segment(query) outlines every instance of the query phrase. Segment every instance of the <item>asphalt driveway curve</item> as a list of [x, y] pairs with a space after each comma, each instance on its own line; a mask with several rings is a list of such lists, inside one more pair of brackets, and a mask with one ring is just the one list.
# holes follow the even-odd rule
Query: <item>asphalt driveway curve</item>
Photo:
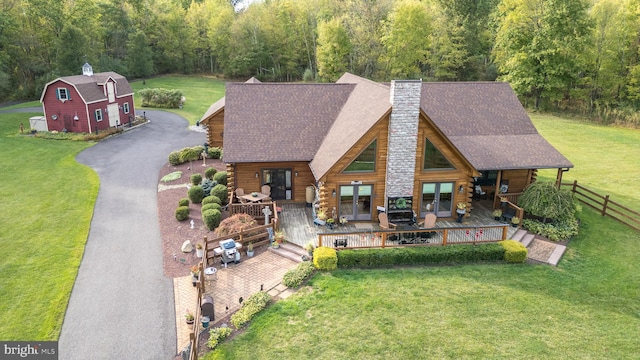
[[176, 338], [175, 312], [172, 280], [163, 275], [161, 243], [157, 212], [157, 182], [159, 171], [166, 162], [168, 153], [183, 147], [203, 144], [206, 140], [206, 134], [188, 130], [188, 122], [180, 116], [168, 112], [147, 110], [146, 115], [152, 122], [103, 141], [77, 155], [76, 160], [93, 168], [100, 176], [100, 186], [84, 254], [65, 315], [59, 342], [59, 359], [171, 359], [175, 356]]

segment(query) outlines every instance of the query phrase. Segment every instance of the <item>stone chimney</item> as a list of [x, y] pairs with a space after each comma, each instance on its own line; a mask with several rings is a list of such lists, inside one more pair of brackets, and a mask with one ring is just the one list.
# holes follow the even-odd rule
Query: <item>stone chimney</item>
[[390, 100], [392, 107], [389, 124], [388, 146], [386, 176], [385, 207], [389, 198], [404, 197], [408, 198], [413, 196], [413, 190], [415, 170], [421, 93], [422, 80], [395, 80], [391, 82]]

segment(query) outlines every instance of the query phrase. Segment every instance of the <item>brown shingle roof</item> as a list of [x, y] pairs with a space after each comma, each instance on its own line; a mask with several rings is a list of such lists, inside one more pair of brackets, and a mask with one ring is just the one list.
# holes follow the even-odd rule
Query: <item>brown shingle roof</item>
[[54, 82], [59, 80], [67, 83], [75, 87], [85, 103], [91, 103], [108, 99], [102, 87], [110, 77], [116, 82], [115, 93], [116, 97], [121, 97], [133, 94], [133, 91], [129, 83], [125, 77], [114, 72], [103, 72], [101, 73], [96, 73], [91, 76], [81, 75], [77, 75], [62, 77], [58, 79], [54, 80]]
[[224, 135], [225, 161], [230, 163], [247, 162], [292, 161], [310, 161], [315, 155], [329, 128], [335, 120], [354, 87], [354, 84], [337, 84], [229, 83], [226, 89]]
[[310, 163], [310, 167], [316, 179], [320, 178], [360, 139], [390, 110], [389, 87], [351, 74], [346, 73], [336, 82], [342, 84], [356, 84], [348, 99], [320, 146], [317, 154]]
[[497, 82], [451, 82], [447, 83], [423, 83], [421, 97], [421, 109], [449, 139], [477, 170], [574, 167], [571, 163], [539, 134], [509, 84]]
[[[225, 97], [223, 97], [211, 105], [205, 113], [200, 120], [200, 123], [205, 125], [209, 123], [210, 119], [224, 109], [225, 105]], [[252, 77], [244, 83], [262, 83], [256, 77]]]

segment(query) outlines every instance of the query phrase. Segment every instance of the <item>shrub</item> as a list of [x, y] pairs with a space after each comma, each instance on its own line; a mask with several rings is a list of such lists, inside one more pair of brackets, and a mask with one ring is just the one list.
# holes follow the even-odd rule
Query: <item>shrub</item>
[[211, 180], [207, 178], [205, 178], [202, 182], [201, 186], [202, 186], [205, 193], [205, 196], [210, 196], [211, 189], [217, 184], [216, 182]]
[[228, 191], [227, 186], [222, 184], [218, 184], [213, 187], [210, 192], [210, 196], [214, 196], [221, 200], [222, 205], [226, 204], [228, 200]]
[[215, 209], [210, 209], [203, 211], [202, 214], [203, 221], [207, 227], [210, 231], [215, 229], [219, 226], [221, 218], [221, 213], [219, 210]]
[[197, 204], [201, 203], [202, 199], [205, 197], [203, 188], [200, 186], [192, 186], [188, 191], [188, 197], [191, 201], [192, 203]]
[[215, 209], [219, 211], [222, 211], [221, 206], [220, 204], [214, 203], [210, 203], [202, 206], [201, 211], [203, 213], [207, 210], [211, 209]]
[[218, 184], [227, 185], [227, 172], [225, 171], [219, 171], [221, 172], [216, 172], [216, 173], [213, 178], [213, 180], [217, 182]]
[[501, 261], [504, 257], [504, 248], [498, 244], [491, 244], [435, 246], [382, 249], [344, 250], [337, 253], [338, 265], [341, 268], [355, 268], [384, 267], [398, 265], [448, 264], [468, 262], [491, 261]]
[[218, 147], [212, 147], [208, 149], [208, 156], [213, 159], [220, 159], [222, 156], [222, 149]]
[[202, 181], [202, 175], [198, 173], [196, 173], [191, 175], [190, 180], [193, 185], [200, 185]]
[[166, 108], [179, 108], [182, 101], [183, 95], [181, 90], [158, 88], [146, 88], [138, 91], [138, 94], [141, 98], [141, 105], [144, 107], [151, 106], [149, 107]]
[[528, 250], [524, 245], [518, 241], [514, 240], [506, 240], [498, 242], [504, 249], [504, 258], [507, 262], [512, 263], [523, 263], [527, 260]]
[[183, 221], [189, 218], [189, 208], [186, 206], [180, 206], [176, 209], [175, 213], [176, 219], [179, 221]]
[[308, 261], [304, 261], [298, 265], [295, 269], [290, 270], [284, 275], [282, 283], [286, 286], [290, 288], [296, 288], [300, 286], [304, 281], [312, 275], [315, 269], [313, 263]]
[[536, 181], [528, 186], [518, 198], [518, 205], [522, 207], [526, 212], [544, 219], [548, 218], [557, 219], [566, 219], [573, 218], [576, 208], [573, 197], [571, 192], [565, 189], [559, 189], [552, 183], [548, 182]]
[[180, 151], [174, 151], [169, 154], [168, 159], [169, 163], [174, 166], [182, 164], [183, 162], [180, 155], [181, 155]]
[[336, 250], [332, 248], [322, 246], [317, 248], [314, 252], [314, 256], [313, 261], [315, 267], [320, 270], [333, 270], [337, 268], [338, 259], [336, 254]]
[[[252, 228], [256, 227], [258, 225], [254, 218], [247, 214], [243, 213], [239, 213], [231, 216], [222, 221], [219, 226], [213, 234], [217, 237], [222, 237], [231, 234], [240, 232], [241, 230], [245, 231]], [[257, 234], [257, 232], [255, 233], [248, 232], [245, 236], [249, 236]]]
[[217, 171], [215, 168], [210, 167], [206, 169], [204, 174], [207, 179], [213, 180], [213, 176], [215, 175]]
[[579, 224], [577, 219], [571, 219], [549, 223], [543, 223], [537, 220], [525, 219], [522, 223], [523, 227], [530, 232], [547, 238], [553, 241], [557, 241], [566, 240], [578, 234], [579, 230]]
[[216, 203], [221, 205], [221, 200], [216, 196], [212, 195], [205, 197], [202, 201], [202, 205], [204, 205], [212, 203]]
[[231, 322], [236, 329], [238, 329], [248, 322], [257, 314], [266, 307], [271, 298], [266, 292], [261, 291], [252, 295], [247, 299], [243, 303], [241, 308], [236, 313], [231, 316]]
[[199, 159], [200, 153], [196, 147], [192, 147], [190, 148], [183, 148], [180, 152], [180, 158], [182, 162], [183, 163], [189, 161], [194, 161]]
[[232, 332], [231, 328], [227, 327], [217, 327], [211, 329], [209, 333], [209, 338], [207, 341], [207, 346], [211, 349], [216, 349], [217, 345], [226, 339]]
[[182, 175], [182, 171], [175, 171], [162, 177], [161, 182], [169, 182], [174, 181], [180, 179]]
[[188, 198], [183, 198], [179, 200], [178, 205], [181, 206], [186, 206], [188, 207], [190, 202]]

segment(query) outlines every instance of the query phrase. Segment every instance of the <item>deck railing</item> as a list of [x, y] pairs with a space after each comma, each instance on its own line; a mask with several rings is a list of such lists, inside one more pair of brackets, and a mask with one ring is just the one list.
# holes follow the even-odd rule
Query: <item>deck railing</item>
[[572, 183], [562, 183], [560, 186], [571, 187], [570, 191], [574, 194], [575, 198], [584, 205], [588, 206], [597, 211], [603, 216], [608, 216], [636, 230], [640, 231], [640, 213], [616, 202], [610, 199], [608, 195], [601, 195], [585, 187], [578, 184], [577, 179]]
[[264, 209], [266, 207], [270, 208], [271, 213], [270, 215], [271, 219], [275, 219], [276, 225], [278, 221], [278, 208], [276, 202], [266, 202], [262, 203], [259, 202], [255, 203], [233, 203], [229, 204], [229, 210], [230, 216], [239, 213], [245, 213], [251, 216], [257, 220], [265, 220]]
[[324, 246], [336, 248], [380, 248], [402, 246], [414, 246], [460, 244], [495, 242], [507, 239], [508, 225], [487, 225], [489, 226], [435, 228], [431, 229], [386, 230], [374, 231], [318, 233], [318, 246]]
[[207, 236], [204, 237], [204, 253], [203, 257], [205, 266], [213, 265], [215, 256], [214, 249], [218, 247], [218, 243], [223, 240], [230, 239], [234, 239], [234, 241], [241, 243], [243, 247], [253, 242], [254, 246], [260, 246], [270, 242], [270, 228], [272, 232], [276, 230], [276, 223], [277, 219], [272, 219], [272, 221], [268, 224], [245, 230], [209, 240]]

